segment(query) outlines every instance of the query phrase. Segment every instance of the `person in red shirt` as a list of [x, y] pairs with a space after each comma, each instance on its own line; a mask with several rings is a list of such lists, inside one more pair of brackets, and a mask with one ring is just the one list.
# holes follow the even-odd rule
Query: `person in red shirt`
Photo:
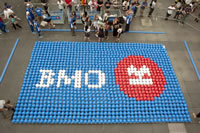
[[68, 8], [69, 8], [69, 12], [73, 11], [72, 10], [72, 0], [65, 0], [65, 2]]
[[0, 15], [0, 22], [4, 23], [3, 22], [3, 20]]

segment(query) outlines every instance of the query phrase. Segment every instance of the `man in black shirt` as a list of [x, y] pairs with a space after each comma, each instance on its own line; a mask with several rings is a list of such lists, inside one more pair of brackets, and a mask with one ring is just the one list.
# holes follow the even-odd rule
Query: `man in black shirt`
[[104, 4], [104, 5], [106, 9], [110, 9], [110, 8], [112, 4], [110, 1], [111, 0], [107, 0]]

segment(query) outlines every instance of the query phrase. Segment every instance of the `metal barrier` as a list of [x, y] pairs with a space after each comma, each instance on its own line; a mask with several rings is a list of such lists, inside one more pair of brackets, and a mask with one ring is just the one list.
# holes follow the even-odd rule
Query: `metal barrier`
[[55, 24], [64, 24], [65, 20], [65, 18], [64, 11], [49, 11], [49, 12], [51, 16], [52, 22]]

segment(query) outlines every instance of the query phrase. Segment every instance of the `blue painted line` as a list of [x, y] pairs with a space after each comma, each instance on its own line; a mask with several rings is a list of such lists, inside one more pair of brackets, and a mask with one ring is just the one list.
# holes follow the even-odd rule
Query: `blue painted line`
[[[148, 34], [165, 34], [165, 32], [158, 32], [144, 31], [130, 31], [127, 33], [135, 33]], [[41, 31], [56, 31], [59, 32], [57, 31], [62, 32], [68, 32], [72, 30], [69, 29], [41, 29]], [[84, 30], [80, 29], [78, 29], [74, 31], [78, 32], [84, 32]], [[91, 32], [94, 32], [94, 30], [91, 30]], [[111, 31], [113, 30], [109, 31], [109, 32], [113, 32]]]
[[7, 70], [9, 64], [14, 53], [19, 41], [19, 37], [16, 41], [11, 53], [8, 59], [7, 64], [6, 64], [4, 69], [0, 78], [0, 83], [1, 83]]
[[187, 50], [190, 57], [190, 59], [192, 63], [195, 70], [196, 74], [198, 78], [199, 81], [200, 79], [200, 75], [197, 68], [192, 56], [191, 52], [190, 51], [186, 41], [184, 41], [185, 46]]

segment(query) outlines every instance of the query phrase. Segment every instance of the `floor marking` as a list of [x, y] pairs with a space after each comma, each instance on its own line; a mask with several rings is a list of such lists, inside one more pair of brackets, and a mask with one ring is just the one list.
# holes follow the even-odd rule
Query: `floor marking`
[[168, 125], [169, 133], [187, 133], [185, 126], [183, 123], [169, 123]]
[[[145, 31], [130, 31], [127, 33], [136, 33], [149, 34], [165, 34], [165, 32], [159, 32]], [[57, 31], [62, 32], [69, 32], [72, 30], [70, 29], [41, 29], [41, 31], [56, 31], [59, 32]], [[74, 31], [78, 32], [84, 32], [84, 30], [78, 29]], [[91, 32], [94, 32], [94, 30], [91, 30]], [[108, 31], [111, 32], [112, 32], [112, 30]]]
[[19, 38], [17, 38], [17, 39], [11, 53], [8, 59], [6, 66], [5, 66], [1, 76], [0, 79], [0, 83], [1, 83], [7, 70], [9, 64], [14, 53], [19, 41]]
[[200, 79], [200, 75], [198, 70], [194, 61], [191, 53], [188, 46], [186, 41], [184, 41], [185, 46], [187, 50], [190, 57], [190, 59], [192, 63], [195, 70], [196, 74], [198, 78], [199, 81]]

